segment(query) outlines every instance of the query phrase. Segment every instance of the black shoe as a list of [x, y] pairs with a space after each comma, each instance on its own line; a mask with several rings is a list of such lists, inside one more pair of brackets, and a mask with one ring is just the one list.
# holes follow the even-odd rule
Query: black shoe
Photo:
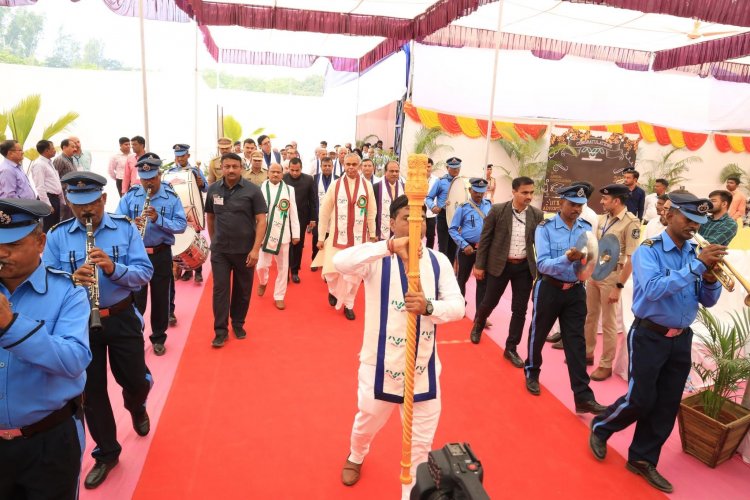
[[505, 359], [509, 360], [514, 367], [519, 368], [524, 368], [524, 362], [517, 353], [514, 349], [506, 349], [503, 355]]
[[546, 338], [546, 342], [553, 343], [555, 343], [561, 340], [561, 332], [556, 332]]
[[189, 281], [193, 276], [193, 271], [185, 271], [180, 278], [181, 281]]
[[226, 335], [221, 336], [217, 335], [212, 342], [212, 347], [217, 348], [223, 347], [226, 340]]
[[247, 338], [246, 337], [246, 332], [243, 327], [244, 326], [234, 326], [232, 327], [235, 337], [240, 340]]
[[591, 430], [589, 440], [589, 445], [592, 452], [597, 460], [602, 461], [606, 458], [607, 450], [607, 445], [606, 441], [600, 438], [594, 433], [593, 428], [594, 421], [592, 419], [590, 426]]
[[536, 380], [529, 378], [525, 378], [526, 384], [526, 388], [531, 394], [536, 396], [540, 395], [540, 388], [538, 380]]
[[291, 276], [292, 283], [293, 282], [298, 284], [301, 281], [298, 275], [299, 274], [293, 273]]
[[575, 410], [577, 414], [590, 413], [596, 415], [603, 413], [608, 407], [600, 404], [594, 400], [583, 402], [575, 402]]
[[177, 323], [177, 319], [174, 313], [170, 313], [169, 316], [169, 320], [168, 322], [169, 326], [175, 326]]
[[554, 349], [558, 350], [562, 350], [564, 349], [562, 340], [558, 340], [557, 342], [553, 343], [551, 347]]
[[112, 462], [107, 463], [97, 460], [95, 464], [86, 476], [84, 483], [85, 489], [93, 489], [98, 487], [105, 480], [109, 473], [118, 463], [118, 459], [116, 459]]
[[337, 303], [337, 299], [333, 294], [329, 293], [328, 296], [328, 300], [330, 306], [335, 307]]
[[470, 334], [470, 338], [472, 343], [475, 344], [479, 344], [481, 339], [483, 328], [479, 328], [480, 325], [479, 325], [475, 322]]
[[134, 429], [139, 436], [145, 436], [149, 434], [150, 430], [150, 420], [148, 415], [145, 409], [139, 414], [135, 413], [131, 413], [132, 424]]
[[203, 279], [202, 274], [198, 273], [196, 273], [194, 279], [195, 283], [202, 283], [203, 281]]
[[673, 493], [673, 487], [670, 482], [659, 473], [654, 465], [644, 461], [628, 461], [626, 464], [626, 468], [630, 471], [643, 477], [650, 485], [659, 490], [668, 493]]
[[162, 356], [166, 353], [166, 349], [164, 344], [155, 343], [157, 344], [153, 344], [153, 351], [156, 356]]
[[344, 307], [344, 314], [347, 320], [355, 320], [355, 315], [353, 310], [348, 308]]

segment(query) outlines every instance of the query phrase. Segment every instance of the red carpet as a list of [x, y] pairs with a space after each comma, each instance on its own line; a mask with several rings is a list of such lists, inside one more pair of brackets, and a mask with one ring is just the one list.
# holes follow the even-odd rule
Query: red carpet
[[[349, 434], [356, 409], [356, 375], [362, 331], [362, 297], [357, 299], [357, 321], [350, 322], [327, 304], [325, 288], [318, 275], [305, 270], [300, 286], [290, 283], [284, 312], [274, 308], [271, 286], [262, 299], [253, 293], [246, 325], [247, 340], [230, 339], [223, 349], [212, 349], [211, 281], [207, 281], [168, 399], [161, 416], [134, 497], [139, 498], [389, 499], [399, 497], [400, 423], [397, 412], [375, 441], [363, 468], [361, 482], [349, 489], [340, 483], [340, 469], [348, 453]], [[587, 420], [571, 414], [548, 390], [539, 397], [530, 396], [524, 389], [521, 372], [501, 359], [501, 350], [487, 338], [478, 347], [468, 343], [469, 320], [439, 328], [443, 399], [443, 412], [435, 442], [437, 448], [450, 441], [468, 441], [485, 466], [485, 487], [492, 498], [594, 495], [599, 498], [664, 498], [624, 468], [624, 459], [612, 451], [605, 464], [596, 463], [587, 446]]]

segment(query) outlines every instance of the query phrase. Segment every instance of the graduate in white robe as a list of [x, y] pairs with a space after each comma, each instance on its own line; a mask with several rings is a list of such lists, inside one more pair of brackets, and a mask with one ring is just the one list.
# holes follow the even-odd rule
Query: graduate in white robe
[[[392, 239], [359, 245], [339, 251], [333, 259], [336, 269], [344, 275], [353, 276], [364, 281], [365, 291], [365, 322], [358, 377], [358, 409], [352, 429], [350, 448], [342, 473], [342, 482], [350, 487], [358, 481], [361, 468], [374, 437], [386, 422], [395, 408], [402, 408], [406, 347], [406, 325], [409, 312], [418, 313], [417, 327], [418, 339], [415, 367], [412, 437], [411, 475], [414, 479], [417, 465], [426, 461], [431, 449], [441, 410], [439, 377], [441, 369], [436, 343], [437, 325], [462, 319], [465, 312], [464, 301], [450, 263], [444, 254], [423, 248], [420, 259], [421, 292], [407, 292], [409, 209], [406, 196], [400, 196], [391, 205], [391, 223]], [[408, 499], [413, 484], [402, 485], [402, 499]], [[384, 492], [383, 498], [392, 497], [390, 493]], [[398, 483], [394, 472], [394, 490]], [[423, 221], [422, 235], [427, 230]]]
[[296, 244], [300, 238], [300, 229], [294, 189], [282, 181], [282, 167], [276, 163], [272, 163], [269, 168], [269, 178], [261, 184], [260, 189], [268, 207], [267, 226], [256, 268], [259, 280], [258, 295], [263, 296], [268, 282], [271, 264], [275, 260], [278, 274], [274, 285], [274, 294], [275, 306], [281, 310], [285, 309], [284, 299], [287, 287], [289, 260], [289, 250], [290, 242]]
[[329, 188], [320, 207], [318, 230], [318, 249], [323, 251], [323, 255], [318, 255], [312, 265], [317, 266], [317, 261], [322, 260], [322, 274], [328, 285], [329, 293], [329, 304], [339, 309], [343, 306], [346, 319], [355, 320], [353, 306], [360, 280], [355, 278], [340, 275], [333, 264], [333, 258], [339, 250], [369, 241], [377, 241], [375, 221], [376, 217], [376, 201], [371, 184], [359, 174], [360, 157], [356, 154], [350, 153], [345, 156], [344, 160], [346, 171], [344, 176], [336, 180]]

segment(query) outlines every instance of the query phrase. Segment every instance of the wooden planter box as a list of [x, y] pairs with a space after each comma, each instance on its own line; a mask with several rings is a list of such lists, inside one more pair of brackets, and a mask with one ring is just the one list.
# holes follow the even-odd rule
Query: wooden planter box
[[681, 400], [678, 416], [679, 430], [683, 451], [694, 456], [704, 463], [713, 468], [732, 457], [750, 427], [750, 410], [743, 407], [731, 401], [727, 401], [722, 408], [722, 415], [728, 420], [733, 418], [734, 420], [725, 424], [707, 417], [697, 408], [702, 406], [700, 393]]

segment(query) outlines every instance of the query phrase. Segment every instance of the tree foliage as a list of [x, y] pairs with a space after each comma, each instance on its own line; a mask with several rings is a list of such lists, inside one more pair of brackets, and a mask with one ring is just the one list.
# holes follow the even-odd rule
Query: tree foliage
[[[6, 130], [10, 132], [10, 136], [23, 147], [29, 136], [38, 116], [42, 101], [40, 95], [35, 94], [26, 97], [13, 106], [7, 111], [0, 113], [0, 139], [4, 140], [6, 136]], [[48, 139], [66, 130], [73, 121], [78, 118], [79, 114], [74, 112], [68, 112], [44, 128], [40, 139]], [[24, 151], [26, 157], [32, 160], [38, 157], [38, 153], [34, 147]]]
[[577, 154], [577, 150], [566, 144], [558, 144], [546, 149], [547, 142], [544, 134], [537, 138], [528, 135], [521, 137], [513, 127], [505, 127], [501, 130], [503, 137], [497, 141], [515, 165], [515, 171], [499, 166], [508, 180], [523, 176], [531, 178], [535, 183], [535, 193], [543, 193], [544, 185], [549, 159], [566, 148], [573, 154]]
[[225, 115], [223, 118], [223, 136], [230, 138], [234, 142], [242, 139], [242, 127], [238, 120], [231, 115]]
[[686, 157], [678, 161], [674, 160], [673, 156], [677, 151], [681, 151], [681, 148], [673, 148], [656, 160], [650, 159], [638, 160], [639, 165], [645, 164], [650, 166], [650, 170], [646, 175], [645, 181], [639, 182], [648, 194], [654, 192], [654, 188], [655, 180], [661, 178], [665, 179], [669, 182], [669, 186], [679, 186], [689, 179], [683, 175], [688, 172], [688, 167], [693, 164], [702, 163], [702, 159], [698, 156], [694, 155]]
[[311, 96], [323, 96], [324, 77], [319, 75], [310, 76], [304, 80], [299, 80], [292, 78], [275, 78], [268, 80], [239, 76], [221, 72], [218, 75], [218, 86], [217, 83], [217, 72], [210, 70], [206, 70], [203, 74], [204, 81], [209, 87], [226, 89], [279, 94]]

